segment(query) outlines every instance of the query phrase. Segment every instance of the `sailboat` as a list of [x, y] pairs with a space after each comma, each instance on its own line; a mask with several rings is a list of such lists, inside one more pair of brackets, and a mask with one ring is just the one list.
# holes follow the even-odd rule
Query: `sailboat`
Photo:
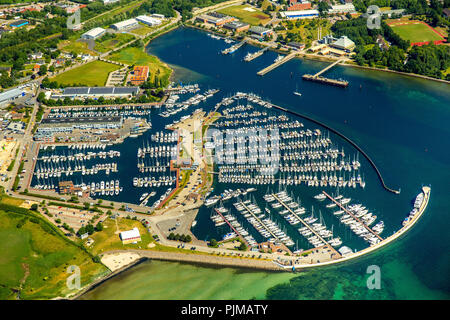
[[297, 84], [296, 89], [293, 93], [295, 95], [300, 96], [303, 95], [299, 92], [298, 91], [298, 86]]

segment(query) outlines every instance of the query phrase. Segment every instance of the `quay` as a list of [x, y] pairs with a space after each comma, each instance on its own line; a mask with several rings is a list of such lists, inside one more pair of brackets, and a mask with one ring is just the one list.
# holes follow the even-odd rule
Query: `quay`
[[321, 192], [339, 207], [352, 217], [354, 219], [363, 225], [365, 229], [366, 229], [371, 233], [377, 237], [380, 241], [383, 241], [383, 238], [376, 233], [360, 219], [355, 216], [355, 215], [339, 202], [337, 201], [332, 197], [324, 191]]
[[277, 109], [296, 116], [303, 118], [316, 124], [334, 133], [342, 138], [346, 141], [362, 154], [375, 170], [380, 181], [384, 189], [395, 194], [400, 194], [400, 191], [389, 188], [385, 183], [379, 170], [373, 160], [354, 142], [343, 134], [325, 124], [307, 116], [301, 114], [295, 111], [281, 107], [276, 105], [272, 105], [273, 109]]
[[263, 69], [258, 72], [257, 71], [257, 75], [263, 76], [264, 75], [278, 67], [287, 62], [293, 58], [297, 55], [297, 52], [292, 52], [279, 61], [276, 62]]
[[235, 44], [230, 47], [226, 49], [222, 50], [222, 54], [230, 54], [234, 52], [244, 45], [247, 41], [248, 40], [244, 40], [239, 43]]
[[244, 59], [244, 61], [249, 62], [255, 59], [260, 56], [271, 47], [266, 47], [252, 54], [248, 54]]
[[228, 219], [223, 216], [216, 208], [214, 208], [215, 212], [220, 215], [223, 219], [238, 236], [241, 240], [245, 242], [246, 246], [249, 246], [248, 242], [244, 239], [244, 238], [231, 224], [228, 220]]
[[341, 258], [341, 254], [337, 251], [317, 232], [308, 224], [302, 219], [278, 197], [276, 194], [272, 193], [272, 196], [284, 207], [292, 214], [306, 227], [315, 235], [326, 245], [321, 247], [324, 248], [329, 248], [335, 253], [337, 258]]
[[348, 85], [348, 81], [343, 80], [339, 80], [322, 77], [320, 76], [324, 73], [336, 65], [344, 61], [343, 59], [334, 62], [320, 71], [313, 75], [307, 74], [305, 74], [301, 77], [305, 80], [316, 82], [333, 85], [335, 86], [342, 87], [347, 87]]

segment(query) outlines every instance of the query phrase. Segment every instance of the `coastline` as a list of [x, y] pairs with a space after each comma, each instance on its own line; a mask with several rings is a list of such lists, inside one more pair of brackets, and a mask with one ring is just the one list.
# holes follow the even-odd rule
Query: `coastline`
[[[374, 71], [379, 71], [392, 73], [400, 75], [407, 76], [440, 82], [446, 84], [450, 84], [450, 81], [444, 79], [440, 79], [418, 74], [410, 73], [382, 68], [363, 66], [351, 63], [340, 63], [339, 66], [346, 66], [359, 68]], [[297, 58], [302, 58], [317, 61], [322, 61], [333, 62], [338, 59], [324, 56], [320, 57], [316, 55], [298, 52]], [[183, 24], [183, 26], [199, 30], [204, 32], [216, 34], [222, 37], [227, 37], [232, 38], [236, 41], [237, 37], [225, 36], [221, 33], [210, 30], [206, 30], [202, 28], [193, 25], [187, 24]], [[287, 52], [283, 50], [276, 49], [276, 48], [252, 41], [248, 41], [248, 44], [260, 48], [265, 47], [269, 47], [269, 50], [273, 51], [278, 53], [287, 54]]]

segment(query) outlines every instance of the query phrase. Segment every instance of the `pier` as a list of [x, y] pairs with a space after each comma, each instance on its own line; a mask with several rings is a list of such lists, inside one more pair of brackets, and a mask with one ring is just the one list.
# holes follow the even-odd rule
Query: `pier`
[[244, 45], [247, 41], [248, 40], [244, 40], [239, 43], [235, 44], [228, 48], [223, 50], [222, 53], [223, 54], [230, 54], [234, 52]]
[[344, 61], [343, 59], [334, 62], [320, 71], [313, 75], [307, 74], [303, 75], [303, 79], [305, 80], [322, 83], [342, 87], [347, 87], [348, 85], [348, 81], [343, 80], [339, 80], [322, 77], [320, 76], [324, 73], [336, 65]]
[[242, 241], [244, 241], [247, 246], [249, 246], [248, 242], [244, 239], [244, 238], [231, 224], [219, 211], [215, 208], [214, 207], [215, 212], [220, 215], [223, 219], [236, 234]]
[[244, 61], [249, 62], [255, 59], [260, 56], [266, 51], [270, 48], [268, 47], [266, 47], [252, 54], [248, 54], [244, 59]]
[[354, 219], [358, 222], [362, 224], [366, 230], [367, 230], [374, 235], [381, 241], [383, 241], [383, 238], [381, 237], [376, 233], [360, 219], [358, 218], [350, 211], [345, 207], [338, 201], [337, 201], [332, 197], [324, 191], [322, 191], [323, 194], [340, 208], [346, 213], [348, 214]]
[[339, 252], [338, 252], [321, 236], [312, 228], [311, 228], [309, 224], [308, 224], [302, 219], [288, 206], [280, 199], [279, 198], [276, 194], [272, 194], [273, 197], [284, 207], [292, 214], [306, 227], [316, 236], [326, 245], [323, 247], [327, 246], [334, 251], [332, 252], [334, 253], [339, 257], [341, 256]]
[[297, 52], [294, 52], [287, 55], [282, 59], [279, 61], [275, 62], [267, 67], [256, 73], [261, 76], [262, 76], [273, 70], [278, 67], [287, 62], [293, 58], [297, 55]]
[[303, 118], [316, 124], [334, 133], [342, 138], [346, 141], [362, 154], [375, 170], [378, 177], [384, 189], [395, 194], [400, 194], [400, 190], [395, 190], [388, 187], [386, 185], [379, 170], [376, 165], [370, 157], [354, 142], [343, 134], [332, 128], [314, 119], [307, 116], [301, 114], [295, 111], [281, 107], [276, 105], [272, 105], [273, 108], [277, 109], [296, 116]]

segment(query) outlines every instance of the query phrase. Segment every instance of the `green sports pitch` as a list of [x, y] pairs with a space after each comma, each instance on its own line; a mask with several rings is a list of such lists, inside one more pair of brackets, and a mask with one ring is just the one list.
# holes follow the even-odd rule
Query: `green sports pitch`
[[427, 25], [422, 23], [417, 22], [415, 23], [409, 23], [401, 24], [393, 23], [389, 25], [397, 35], [398, 34], [403, 40], [408, 40], [412, 43], [422, 42], [437, 41], [444, 39], [435, 32]]

